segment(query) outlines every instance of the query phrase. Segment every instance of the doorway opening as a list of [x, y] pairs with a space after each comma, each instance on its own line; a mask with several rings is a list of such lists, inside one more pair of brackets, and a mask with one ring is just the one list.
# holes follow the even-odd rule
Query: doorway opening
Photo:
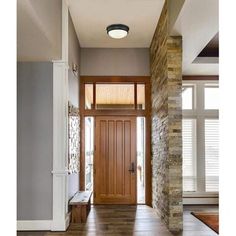
[[150, 140], [150, 77], [81, 77], [80, 93], [81, 125], [81, 160], [80, 183], [80, 190], [93, 191], [93, 197], [92, 202], [95, 204], [144, 204], [151, 205], [151, 175]]

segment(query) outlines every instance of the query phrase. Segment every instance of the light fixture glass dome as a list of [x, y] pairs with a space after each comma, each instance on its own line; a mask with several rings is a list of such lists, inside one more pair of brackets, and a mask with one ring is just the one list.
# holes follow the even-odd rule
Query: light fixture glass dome
[[116, 39], [120, 39], [126, 37], [129, 31], [129, 27], [125, 25], [121, 24], [114, 24], [112, 25], [111, 25], [106, 28], [107, 32], [108, 35], [112, 38]]

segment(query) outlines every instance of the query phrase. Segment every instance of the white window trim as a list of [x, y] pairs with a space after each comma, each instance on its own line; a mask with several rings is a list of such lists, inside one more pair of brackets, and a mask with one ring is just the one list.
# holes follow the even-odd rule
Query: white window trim
[[217, 192], [206, 192], [205, 189], [205, 119], [219, 119], [219, 110], [205, 110], [204, 107], [205, 102], [204, 101], [204, 87], [218, 87], [219, 85], [218, 81], [211, 81], [205, 80], [203, 81], [190, 80], [186, 81], [183, 81], [183, 87], [193, 87], [193, 110], [186, 110], [188, 109], [182, 111], [183, 119], [196, 119], [196, 127], [197, 137], [196, 141], [197, 171], [196, 169], [197, 177], [197, 192], [183, 192], [183, 198], [192, 197], [218, 197], [219, 193]]
[[[195, 90], [195, 85], [191, 83], [184, 83], [184, 86], [182, 87], [191, 88], [192, 88], [192, 107], [194, 110], [196, 106], [195, 101], [195, 94], [196, 88]], [[187, 111], [190, 111], [191, 113], [192, 109], [187, 109], [183, 111], [189, 112]]]

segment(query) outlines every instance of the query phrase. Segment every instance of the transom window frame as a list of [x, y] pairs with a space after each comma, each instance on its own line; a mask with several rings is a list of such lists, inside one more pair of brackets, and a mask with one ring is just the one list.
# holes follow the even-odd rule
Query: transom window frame
[[213, 80], [183, 80], [182, 85], [184, 87], [188, 87], [193, 86], [193, 109], [182, 110], [182, 115], [183, 119], [196, 119], [196, 178], [197, 176], [196, 191], [194, 192], [183, 192], [183, 197], [218, 197], [219, 192], [206, 192], [205, 183], [205, 124], [205, 119], [219, 119], [219, 109], [205, 109], [205, 96], [204, 92], [206, 87], [219, 87], [219, 83], [218, 80], [211, 81]]
[[[150, 111], [150, 103], [147, 102], [150, 101], [151, 94], [150, 93], [150, 77], [144, 76], [112, 76], [114, 77], [108, 76], [95, 77], [91, 76], [83, 76], [82, 78], [81, 76], [80, 87], [80, 95], [81, 93], [80, 100], [81, 98], [80, 105], [80, 109], [85, 116], [108, 115], [132, 115], [145, 116], [149, 115]], [[112, 84], [134, 84], [134, 94], [135, 108], [133, 109], [116, 109], [108, 110], [96, 109], [96, 84], [107, 84], [105, 83]], [[93, 104], [92, 109], [85, 109], [85, 84], [93, 84]], [[137, 105], [137, 85], [139, 84], [144, 84], [145, 86], [145, 108], [143, 109], [139, 109]]]

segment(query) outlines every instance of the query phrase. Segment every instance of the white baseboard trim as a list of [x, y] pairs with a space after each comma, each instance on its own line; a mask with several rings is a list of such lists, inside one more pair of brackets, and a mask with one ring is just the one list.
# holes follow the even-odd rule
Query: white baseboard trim
[[46, 230], [51, 230], [51, 220], [33, 220], [29, 221], [17, 221], [17, 230], [20, 231], [29, 231]]
[[209, 205], [215, 205], [219, 204], [219, 199], [218, 197], [214, 198], [203, 198], [205, 197], [201, 198], [188, 197], [184, 198], [183, 199], [183, 205], [206, 205], [204, 204]]
[[52, 219], [51, 226], [51, 231], [66, 231], [69, 226], [70, 222], [70, 217], [71, 213], [70, 212], [66, 215], [65, 219], [61, 220], [57, 220], [53, 221]]
[[66, 229], [69, 227], [70, 223], [71, 216], [71, 212], [69, 212], [68, 214], [67, 212], [66, 219]]
[[17, 230], [20, 231], [39, 231], [43, 230], [54, 231], [66, 231], [66, 230], [69, 226], [71, 213], [69, 212], [66, 216], [64, 220], [60, 221], [53, 222], [52, 220], [38, 220], [22, 221], [18, 220], [17, 223]]

